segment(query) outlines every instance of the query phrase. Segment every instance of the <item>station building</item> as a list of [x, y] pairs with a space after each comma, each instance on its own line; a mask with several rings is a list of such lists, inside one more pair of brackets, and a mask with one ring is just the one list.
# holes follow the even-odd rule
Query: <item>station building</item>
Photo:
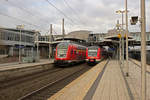
[[[49, 58], [50, 55], [49, 54], [50, 50], [49, 52], [50, 48], [49, 50], [49, 44], [51, 46], [53, 50], [52, 51], [52, 58], [54, 58], [55, 49], [56, 45], [55, 44], [51, 45], [47, 42], [53, 41], [53, 42], [57, 40], [58, 38], [62, 38], [62, 35], [52, 35], [52, 37], [49, 35], [40, 35], [38, 39], [39, 43], [39, 47], [40, 57], [43, 58]], [[35, 44], [36, 46], [36, 43]]]
[[[22, 56], [35, 56], [37, 52], [36, 51], [37, 46], [35, 42], [37, 34], [38, 34], [38, 41], [50, 41], [49, 35], [43, 35], [40, 33], [34, 30], [30, 30], [20, 29], [22, 30], [15, 28], [0, 28], [0, 58], [4, 56], [9, 56], [18, 57], [19, 53], [19, 48], [21, 48], [21, 52]], [[39, 54], [41, 58], [48, 58], [49, 50], [49, 44], [44, 43], [40, 43], [39, 46]], [[53, 35], [52, 41], [56, 41], [54, 40], [60, 37], [62, 37], [62, 35]], [[21, 43], [20, 41], [20, 34], [21, 36]], [[20, 45], [21, 44], [21, 47]]]
[[[141, 42], [141, 32], [130, 32], [131, 36], [133, 37], [136, 42], [133, 43], [134, 46], [139, 46]], [[146, 39], [147, 45], [150, 45], [150, 32], [146, 32]]]
[[[22, 54], [23, 55], [27, 54], [26, 52], [30, 51], [32, 48], [33, 50], [34, 44], [35, 31], [31, 30], [18, 29], [6, 28], [0, 28], [0, 55], [6, 55], [13, 56], [17, 56], [19, 52], [19, 47], [21, 48]], [[21, 36], [21, 42], [20, 39], [20, 34]], [[20, 45], [22, 46], [19, 46]]]

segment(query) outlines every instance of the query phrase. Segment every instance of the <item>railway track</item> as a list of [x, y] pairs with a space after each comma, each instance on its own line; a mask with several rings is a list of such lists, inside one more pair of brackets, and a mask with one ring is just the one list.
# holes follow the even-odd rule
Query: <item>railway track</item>
[[54, 73], [58, 71], [61, 71], [62, 69], [63, 68], [59, 68], [55, 69], [57, 68], [53, 68], [51, 69], [50, 69], [46, 71], [39, 72], [31, 74], [25, 75], [20, 77], [14, 78], [10, 80], [4, 81], [2, 81], [0, 86], [0, 90], [8, 88], [14, 85], [20, 84], [24, 82], [25, 81], [29, 81], [33, 79], [33, 78], [37, 78], [41, 76], [45, 75], [49, 73]]
[[[43, 95], [42, 92], [45, 91], [43, 92], [48, 91], [48, 87], [49, 88], [53, 85], [57, 84], [58, 82], [63, 81], [72, 76], [80, 72], [81, 71], [85, 70], [85, 68], [83, 68], [78, 71], [72, 73], [68, 75], [64, 76], [57, 80], [48, 84], [45, 86], [41, 87], [41, 88], [30, 93], [18, 99], [19, 100], [28, 100], [26, 99], [30, 100], [28, 99], [33, 100], [34, 100], [36, 99], [34, 98], [38, 98], [36, 100], [39, 99], [42, 97], [42, 100], [45, 96], [45, 92]], [[55, 92], [54, 91], [54, 93], [55, 93]], [[39, 98], [39, 97], [40, 97], [40, 98]]]
[[48, 71], [46, 71], [42, 73], [37, 73], [36, 75], [25, 77], [21, 79], [17, 79], [13, 82], [7, 83], [8, 84], [3, 84], [3, 89], [1, 86], [0, 95], [0, 100], [27, 100], [25, 99], [32, 100], [42, 100], [49, 97], [55, 93], [76, 78], [86, 71], [92, 67], [89, 67], [85, 64], [80, 64], [82, 65], [77, 65], [72, 67], [64, 68], [55, 68]]

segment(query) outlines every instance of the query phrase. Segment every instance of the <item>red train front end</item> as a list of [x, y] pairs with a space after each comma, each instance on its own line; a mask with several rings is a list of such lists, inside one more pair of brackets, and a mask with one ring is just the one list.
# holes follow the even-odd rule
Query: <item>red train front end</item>
[[86, 51], [86, 61], [90, 64], [94, 63], [92, 64], [94, 64], [100, 61], [102, 57], [101, 54], [102, 51], [100, 47], [96, 46], [91, 46], [87, 48]]

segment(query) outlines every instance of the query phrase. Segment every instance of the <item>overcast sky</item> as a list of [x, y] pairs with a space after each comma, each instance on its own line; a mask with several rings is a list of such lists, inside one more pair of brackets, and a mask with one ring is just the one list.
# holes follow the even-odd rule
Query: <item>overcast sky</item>
[[[114, 28], [118, 18], [121, 22], [121, 15], [114, 13], [117, 11], [115, 10], [120, 10], [124, 9], [124, 1], [126, 0], [49, 0], [50, 4], [51, 3], [56, 7], [61, 10], [61, 13], [48, 3], [47, 0], [0, 0], [0, 27], [8, 27], [12, 28], [16, 27], [16, 25], [24, 24], [25, 25], [25, 29], [39, 30], [40, 31], [44, 34], [49, 30], [49, 25], [53, 23], [53, 27], [58, 34], [61, 34], [61, 26], [62, 18], [65, 18], [65, 31], [66, 33], [77, 30], [89, 30], [95, 32], [106, 32], [110, 29]], [[132, 16], [140, 16], [140, 0], [128, 0], [129, 18]], [[146, 0], [146, 23], [147, 21], [146, 30], [150, 32], [150, 0]], [[129, 25], [129, 31], [140, 31], [140, 27], [139, 22], [137, 25], [133, 26]]]

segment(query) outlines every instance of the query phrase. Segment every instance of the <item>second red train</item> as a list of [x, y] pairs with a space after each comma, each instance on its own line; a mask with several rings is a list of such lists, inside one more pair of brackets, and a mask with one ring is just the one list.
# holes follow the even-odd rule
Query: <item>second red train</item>
[[95, 64], [102, 60], [104, 57], [103, 55], [104, 49], [99, 47], [100, 46], [91, 46], [87, 48], [86, 51], [86, 60], [88, 64]]

